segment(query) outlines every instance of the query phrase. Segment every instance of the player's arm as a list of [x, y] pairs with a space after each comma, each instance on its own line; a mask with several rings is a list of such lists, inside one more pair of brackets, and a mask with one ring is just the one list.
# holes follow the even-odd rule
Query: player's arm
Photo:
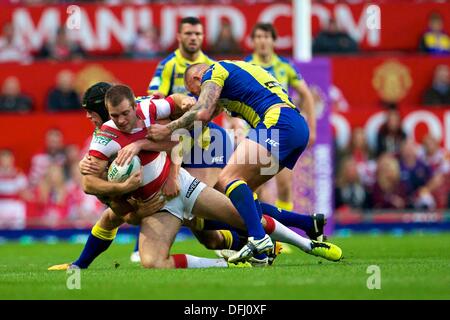
[[96, 174], [82, 175], [82, 186], [85, 193], [92, 194], [98, 196], [102, 196], [117, 197], [133, 191], [139, 188], [141, 183], [141, 172], [139, 171], [133, 174], [126, 180], [122, 182], [110, 182], [105, 180], [101, 178], [103, 172], [105, 172], [108, 162], [93, 156], [91, 156], [91, 160], [95, 166], [99, 168], [99, 170]]
[[175, 62], [167, 62], [161, 61], [158, 65], [148, 87], [148, 94], [156, 96], [159, 98], [163, 98], [167, 96], [169, 92], [171, 85], [173, 68], [175, 67]]
[[125, 163], [129, 164], [134, 156], [139, 154], [140, 151], [170, 152], [173, 147], [178, 144], [178, 141], [174, 141], [167, 139], [163, 141], [157, 142], [151, 141], [147, 139], [142, 139], [131, 143], [119, 150], [118, 155], [115, 161], [120, 166], [124, 165]]
[[309, 144], [311, 145], [315, 143], [316, 137], [316, 116], [313, 96], [307, 84], [304, 80], [296, 82], [292, 85], [293, 89], [298, 93], [301, 98], [302, 104], [302, 110], [305, 114], [308, 125], [310, 132]]
[[222, 87], [215, 83], [210, 81], [206, 81], [202, 86], [201, 92], [198, 100], [194, 106], [182, 116], [178, 119], [173, 121], [166, 126], [172, 132], [180, 128], [191, 128], [196, 120], [206, 123], [212, 120], [216, 113], [218, 99], [219, 99], [222, 89]]

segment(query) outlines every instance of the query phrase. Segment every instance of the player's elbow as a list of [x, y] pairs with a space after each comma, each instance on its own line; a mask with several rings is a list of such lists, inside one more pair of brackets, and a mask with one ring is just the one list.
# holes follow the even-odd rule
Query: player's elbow
[[85, 193], [90, 194], [94, 194], [95, 196], [95, 190], [94, 190], [92, 181], [89, 178], [89, 176], [83, 176], [81, 183], [82, 188]]
[[202, 110], [197, 113], [197, 117], [196, 117], [198, 121], [200, 121], [204, 123], [206, 123], [212, 120], [212, 113], [211, 113], [207, 110]]

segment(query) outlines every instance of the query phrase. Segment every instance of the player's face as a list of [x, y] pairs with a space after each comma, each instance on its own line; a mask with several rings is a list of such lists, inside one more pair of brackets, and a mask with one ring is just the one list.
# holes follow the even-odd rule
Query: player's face
[[93, 111], [87, 110], [86, 113], [86, 118], [92, 122], [96, 128], [100, 128], [103, 123], [102, 119], [101, 118], [98, 113]]
[[265, 56], [269, 55], [273, 53], [275, 41], [272, 37], [271, 33], [263, 30], [259, 29], [255, 31], [253, 39], [252, 38], [254, 50], [256, 54], [261, 56]]
[[110, 117], [116, 125], [120, 131], [130, 133], [135, 126], [137, 121], [137, 118], [135, 109], [131, 103], [128, 99], [123, 99], [121, 103], [114, 107], [107, 105]]
[[201, 48], [203, 41], [204, 36], [203, 31], [203, 27], [201, 24], [193, 25], [188, 23], [184, 23], [181, 27], [181, 31], [177, 34], [177, 38], [179, 45], [185, 51], [191, 54], [198, 52]]

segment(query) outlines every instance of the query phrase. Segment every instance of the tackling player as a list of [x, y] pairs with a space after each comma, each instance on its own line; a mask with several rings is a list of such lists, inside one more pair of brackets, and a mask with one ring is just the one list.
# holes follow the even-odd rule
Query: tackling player
[[[230, 257], [230, 261], [241, 261], [273, 249], [273, 243], [260, 224], [261, 209], [258, 201], [254, 199], [253, 191], [285, 167], [292, 169], [308, 143], [309, 137], [308, 125], [288, 96], [287, 92], [275, 78], [262, 68], [245, 62], [224, 60], [216, 62], [211, 66], [200, 64], [190, 66], [185, 72], [185, 83], [190, 92], [199, 97], [195, 106], [181, 117], [167, 125], [155, 125], [148, 128], [148, 137], [156, 141], [164, 140], [179, 128], [190, 128], [196, 119], [207, 123], [224, 108], [233, 116], [239, 116], [246, 120], [253, 128], [245, 140], [240, 143], [232, 155], [229, 162], [221, 173], [217, 187], [229, 197], [245, 221], [249, 236], [247, 244], [237, 254]], [[271, 159], [269, 169], [264, 171], [269, 166], [263, 161]], [[259, 155], [265, 155], [267, 159], [262, 159]]]

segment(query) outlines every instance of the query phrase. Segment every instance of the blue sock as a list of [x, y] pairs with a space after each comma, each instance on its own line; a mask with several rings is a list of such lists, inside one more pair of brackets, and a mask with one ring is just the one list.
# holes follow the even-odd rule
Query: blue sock
[[254, 200], [257, 211], [260, 219], [261, 219], [263, 214], [261, 205], [255, 192], [254, 195]]
[[82, 269], [88, 268], [95, 258], [99, 256], [103, 252], [108, 249], [113, 240], [103, 240], [91, 234], [90, 234], [88, 239], [79, 258], [76, 261], [72, 263]]
[[267, 215], [275, 219], [281, 223], [288, 227], [295, 227], [300, 229], [304, 231], [310, 231], [313, 227], [313, 220], [311, 216], [306, 214], [301, 214], [289, 211], [284, 210], [280, 210], [276, 207], [272, 205], [265, 203], [261, 203], [262, 212]]
[[254, 237], [254, 239], [261, 239], [265, 236], [265, 232], [260, 221], [260, 220], [253, 196], [253, 192], [244, 181], [240, 180], [236, 180], [228, 184], [225, 190], [226, 194], [230, 199], [237, 210], [243, 219], [247, 228], [248, 233], [250, 237]]
[[135, 245], [134, 247], [134, 251], [132, 252], [136, 252], [139, 251], [139, 234], [136, 239]]
[[118, 228], [112, 230], [108, 230], [100, 227], [98, 223], [93, 227], [86, 243], [80, 256], [73, 264], [83, 269], [88, 267], [96, 257], [97, 257], [109, 247], [117, 234]]

